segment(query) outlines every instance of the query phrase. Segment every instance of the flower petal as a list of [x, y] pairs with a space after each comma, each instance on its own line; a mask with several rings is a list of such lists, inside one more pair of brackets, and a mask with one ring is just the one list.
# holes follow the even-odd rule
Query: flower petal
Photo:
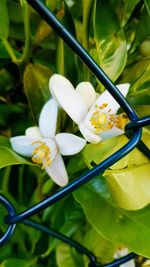
[[41, 139], [42, 137], [40, 132], [39, 127], [35, 127], [37, 126], [33, 127], [30, 127], [26, 129], [25, 134], [27, 136], [32, 138], [36, 138]]
[[71, 118], [74, 121], [78, 124], [81, 122], [87, 112], [87, 107], [83, 100], [80, 96], [75, 90], [73, 86], [70, 82], [69, 80], [62, 76], [57, 74], [54, 74], [50, 79], [49, 85], [51, 93], [60, 105]]
[[73, 155], [79, 152], [83, 149], [86, 144], [86, 143], [85, 139], [79, 137], [75, 135], [67, 133], [60, 133], [55, 136], [55, 138], [56, 142], [59, 149], [60, 154], [65, 155]]
[[45, 138], [42, 140], [45, 144], [46, 142], [46, 144], [49, 148], [50, 152], [50, 156], [51, 160], [52, 161], [56, 155], [58, 151], [58, 149], [55, 141], [54, 140], [54, 139], [49, 138]]
[[50, 166], [47, 166], [45, 169], [48, 174], [52, 179], [54, 182], [60, 186], [65, 186], [68, 182], [68, 176], [64, 162], [60, 154], [58, 153], [57, 153]]
[[116, 136], [120, 135], [124, 133], [124, 130], [122, 130], [116, 127], [113, 127], [113, 128], [107, 131], [104, 131], [100, 133], [100, 135], [103, 141], [104, 140], [114, 137], [115, 136]]
[[53, 138], [55, 135], [57, 123], [58, 107], [56, 101], [52, 98], [45, 104], [40, 114], [39, 121], [39, 125], [40, 131], [43, 137], [45, 138], [49, 138], [49, 137]]
[[[130, 252], [128, 249], [129, 248], [120, 248], [122, 249], [118, 249], [114, 256], [115, 259], [117, 259], [124, 256], [128, 255]], [[133, 259], [123, 264], [121, 264], [121, 267], [135, 267], [136, 265], [135, 266], [135, 262]]]
[[[118, 109], [119, 109], [120, 105], [118, 103], [111, 95], [106, 89], [97, 99], [87, 114], [83, 122], [86, 126], [86, 127], [92, 131], [94, 129], [92, 125], [90, 120], [94, 112], [97, 111], [97, 107], [101, 107], [98, 110], [99, 113], [114, 114], [116, 114]], [[117, 87], [125, 97], [127, 95], [130, 84], [119, 84], [121, 85], [117, 85]], [[102, 107], [103, 103], [105, 106], [106, 107]]]
[[96, 98], [96, 93], [91, 83], [89, 82], [81, 82], [81, 84], [80, 82], [76, 88], [77, 93], [78, 93], [86, 104], [88, 109], [91, 107], [94, 102]]
[[100, 142], [102, 140], [101, 137], [93, 133], [87, 128], [86, 127], [82, 122], [79, 126], [79, 129], [84, 137], [89, 143], [93, 143], [94, 144]]
[[12, 147], [14, 151], [23, 156], [27, 157], [31, 157], [33, 155], [34, 147], [32, 144], [35, 140], [35, 138], [32, 138], [28, 136], [16, 136], [18, 137], [14, 137], [10, 138], [10, 142]]

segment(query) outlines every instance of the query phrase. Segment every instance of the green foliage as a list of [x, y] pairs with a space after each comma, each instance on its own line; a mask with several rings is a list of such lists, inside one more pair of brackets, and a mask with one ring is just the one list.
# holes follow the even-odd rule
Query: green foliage
[[[31, 109], [35, 121], [37, 121], [39, 116], [39, 112], [42, 108], [44, 104], [50, 97], [50, 93], [48, 89], [48, 84], [49, 78], [51, 75], [51, 71], [46, 67], [39, 64], [28, 64], [26, 68], [24, 73], [24, 77], [23, 80], [25, 92], [27, 96]], [[35, 104], [36, 102], [36, 106]]]
[[119, 76], [121, 74], [124, 67], [126, 63], [127, 55], [127, 51], [125, 37], [122, 29], [118, 19], [116, 15], [109, 2], [110, 1], [96, 1], [95, 10], [94, 32], [94, 36], [96, 44], [96, 54], [98, 63], [101, 67], [112, 80], [115, 81]]
[[[142, 217], [141, 212], [140, 215], [140, 223], [138, 217], [138, 213], [134, 216], [129, 212], [120, 209], [115, 206], [109, 200], [109, 202], [104, 198], [101, 195], [96, 187], [93, 188], [92, 182], [90, 185], [85, 186], [73, 193], [76, 199], [82, 206], [86, 216], [89, 222], [95, 230], [106, 238], [112, 241], [120, 244], [121, 243], [129, 248], [130, 250], [148, 257], [150, 256], [150, 250], [149, 246], [150, 238], [150, 230], [148, 225], [149, 221], [149, 218]], [[149, 212], [149, 206], [146, 211]], [[94, 202], [94, 207], [92, 206]]]
[[9, 32], [9, 19], [8, 15], [7, 2], [5, 0], [1, 0], [0, 3], [1, 8], [0, 11], [0, 26], [1, 24], [0, 29], [0, 38], [3, 39], [3, 38], [6, 39], [8, 38]]
[[[51, 98], [49, 87], [49, 79], [53, 73], [63, 74], [76, 86], [79, 82], [88, 80], [92, 82], [97, 92], [104, 90], [103, 86], [99, 83], [88, 69], [56, 34], [52, 28], [30, 7], [25, 0], [0, 0], [0, 192], [10, 199], [18, 213], [34, 205], [58, 190], [58, 188], [44, 171], [33, 164], [31, 160], [23, 158], [12, 150], [9, 140], [11, 136], [24, 135], [26, 128], [31, 126], [38, 125], [39, 115], [45, 102]], [[34, 219], [67, 235], [84, 245], [95, 254], [101, 264], [107, 263], [113, 259], [118, 247], [122, 246], [143, 256], [150, 258], [150, 197], [149, 193], [150, 173], [150, 165], [148, 160], [136, 147], [132, 152], [81, 188], [37, 215]], [[42, 0], [47, 6], [88, 51], [107, 74], [116, 84], [130, 82], [130, 88], [127, 98], [140, 117], [149, 115], [150, 92], [150, 0], [128, 0], [123, 1], [117, 0], [63, 0]], [[88, 258], [79, 254], [76, 250], [61, 242], [23, 224], [19, 224], [10, 242], [4, 247], [0, 248], [0, 267], [29, 266], [75, 267], [79, 266], [88, 267]], [[71, 181], [101, 162], [119, 149], [129, 141], [124, 134], [96, 144], [89, 144], [78, 154], [71, 157], [64, 157], [65, 164]], [[57, 132], [79, 133], [78, 128], [60, 108], [57, 128]], [[3, 219], [8, 212], [0, 206], [0, 237], [8, 228]], [[150, 147], [149, 126], [143, 130], [142, 140]]]

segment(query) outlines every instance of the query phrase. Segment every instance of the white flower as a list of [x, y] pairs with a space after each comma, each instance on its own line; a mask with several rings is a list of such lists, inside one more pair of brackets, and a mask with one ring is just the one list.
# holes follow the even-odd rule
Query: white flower
[[[124, 127], [128, 120], [127, 116], [124, 113], [120, 115], [116, 115], [117, 111], [120, 106], [107, 90], [97, 97], [97, 95], [91, 83], [87, 82], [83, 82], [79, 84], [75, 90], [73, 86], [68, 79], [58, 74], [54, 74], [50, 79], [49, 85], [51, 93], [58, 103], [60, 107], [62, 107], [71, 118], [78, 126], [81, 132], [86, 140], [91, 143], [97, 143], [102, 140], [124, 133]], [[121, 84], [117, 86], [123, 95], [126, 96], [129, 88], [129, 84]]]
[[[119, 247], [114, 256], [115, 259], [118, 259], [129, 254], [129, 252], [128, 248]], [[118, 266], [125, 267], [135, 267], [135, 263], [134, 259], [132, 259], [123, 264], [122, 264]]]
[[13, 150], [22, 155], [22, 156], [31, 157], [33, 162], [42, 165], [42, 169], [45, 169], [48, 174], [58, 185], [63, 186], [68, 183], [68, 175], [61, 155], [72, 155], [77, 153], [82, 150], [86, 143], [84, 139], [69, 133], [60, 133], [56, 134], [57, 119], [58, 111], [58, 107], [56, 102], [54, 99], [50, 99], [44, 106], [41, 112], [39, 119], [39, 127], [31, 127], [27, 129], [24, 136], [19, 136], [10, 138], [10, 140]]

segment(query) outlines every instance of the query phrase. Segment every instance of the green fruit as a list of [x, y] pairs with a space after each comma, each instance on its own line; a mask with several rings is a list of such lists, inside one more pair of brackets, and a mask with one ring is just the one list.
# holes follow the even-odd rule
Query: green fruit
[[143, 54], [141, 55], [146, 57], [150, 56], [150, 39], [148, 39], [144, 40], [141, 44], [139, 50], [140, 48], [140, 53]]

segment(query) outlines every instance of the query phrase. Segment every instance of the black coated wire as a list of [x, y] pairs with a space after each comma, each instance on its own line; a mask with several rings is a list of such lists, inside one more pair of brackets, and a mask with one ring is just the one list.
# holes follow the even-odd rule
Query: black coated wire
[[44, 5], [41, 1], [37, 0], [26, 0], [44, 19], [56, 32], [71, 48], [89, 68], [101, 82], [108, 90], [117, 101], [127, 114], [131, 121], [126, 127], [127, 134], [130, 129], [133, 130], [131, 138], [128, 143], [104, 161], [75, 180], [68, 185], [61, 189], [51, 196], [42, 201], [34, 206], [18, 214], [17, 215], [13, 206], [4, 196], [0, 195], [0, 202], [8, 211], [9, 215], [5, 218], [5, 222], [9, 224], [9, 226], [5, 233], [0, 240], [0, 246], [4, 245], [11, 237], [15, 229], [16, 223], [21, 222], [31, 227], [33, 227], [63, 241], [64, 242], [77, 249], [81, 253], [86, 255], [90, 259], [89, 267], [97, 267], [101, 266], [106, 267], [115, 267], [126, 262], [135, 257], [136, 257], [136, 253], [131, 253], [123, 257], [105, 265], [101, 265], [96, 261], [96, 257], [87, 249], [81, 245], [77, 242], [52, 229], [48, 229], [48, 228], [38, 223], [27, 219], [30, 217], [58, 201], [81, 186], [86, 183], [98, 174], [101, 173], [120, 159], [126, 155], [138, 145], [143, 152], [149, 157], [148, 149], [144, 143], [140, 142], [142, 132], [141, 127], [145, 126], [150, 124], [150, 117], [146, 117], [140, 120], [137, 115], [133, 109], [122, 95], [115, 85], [111, 81], [107, 76], [97, 64], [77, 41], [48, 9]]

